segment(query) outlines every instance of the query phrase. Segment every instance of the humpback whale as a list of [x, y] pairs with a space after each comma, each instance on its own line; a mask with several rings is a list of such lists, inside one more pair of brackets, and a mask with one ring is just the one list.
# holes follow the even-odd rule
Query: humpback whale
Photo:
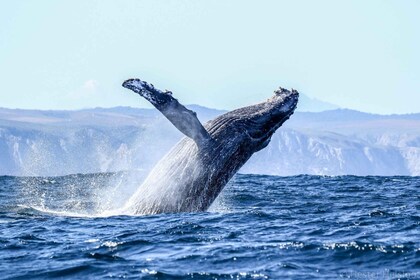
[[159, 90], [151, 84], [139, 79], [127, 79], [122, 86], [135, 92], [147, 100], [158, 110], [179, 130], [185, 135], [155, 166], [138, 189], [125, 205], [123, 213], [137, 215], [182, 212], [195, 212], [207, 210], [226, 184], [254, 153], [266, 147], [275, 131], [292, 115], [297, 105], [299, 94], [295, 89], [289, 90], [280, 87], [274, 91], [274, 96], [261, 103], [237, 109], [221, 115], [203, 125], [199, 121], [195, 112], [186, 108], [172, 96], [172, 92]]

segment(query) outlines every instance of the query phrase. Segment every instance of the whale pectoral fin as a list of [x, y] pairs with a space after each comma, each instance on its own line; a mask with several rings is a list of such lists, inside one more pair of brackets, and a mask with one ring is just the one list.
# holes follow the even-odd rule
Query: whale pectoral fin
[[209, 134], [197, 118], [197, 114], [193, 111], [188, 109], [180, 103], [173, 97], [169, 91], [162, 91], [153, 87], [153, 85], [139, 79], [129, 79], [124, 82], [122, 86], [136, 92], [147, 100], [157, 109], [181, 132], [195, 141], [199, 147], [210, 139], [210, 135]]

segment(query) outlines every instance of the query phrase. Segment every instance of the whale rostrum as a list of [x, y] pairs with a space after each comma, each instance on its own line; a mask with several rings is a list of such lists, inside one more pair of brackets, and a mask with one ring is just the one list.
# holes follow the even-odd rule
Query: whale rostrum
[[123, 82], [123, 87], [130, 89], [146, 99], [157, 109], [180, 131], [186, 136], [177, 143], [156, 165], [136, 192], [129, 200], [122, 211], [127, 214], [149, 214], [205, 211], [216, 198], [226, 184], [254, 153], [266, 147], [275, 131], [292, 115], [297, 105], [299, 93], [295, 90], [289, 90], [282, 88], [275, 90], [272, 97], [261, 103], [237, 109], [221, 115], [203, 125], [199, 121], [195, 112], [186, 108], [175, 99], [170, 91], [162, 91], [156, 88], [151, 84], [139, 79], [130, 79]]

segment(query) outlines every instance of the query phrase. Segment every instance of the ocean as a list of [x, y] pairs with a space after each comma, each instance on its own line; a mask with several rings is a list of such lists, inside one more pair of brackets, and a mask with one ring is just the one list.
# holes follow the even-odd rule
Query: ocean
[[256, 175], [236, 175], [207, 212], [165, 214], [145, 216], [129, 216], [113, 215], [113, 210], [121, 206], [134, 191], [126, 186], [133, 176], [122, 173], [105, 173], [56, 177], [0, 177], [0, 279], [109, 279], [113, 278], [134, 279], [420, 279], [420, 177], [293, 176], [287, 177]]

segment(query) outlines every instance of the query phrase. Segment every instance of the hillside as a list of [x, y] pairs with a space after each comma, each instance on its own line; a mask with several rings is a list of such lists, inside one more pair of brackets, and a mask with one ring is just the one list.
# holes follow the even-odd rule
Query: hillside
[[[155, 110], [124, 107], [108, 108], [99, 108], [75, 111], [51, 111], [8, 109], [0, 109], [0, 175], [55, 175], [126, 170], [149, 170], [182, 136], [174, 127]], [[291, 118], [273, 137], [270, 146], [254, 155], [239, 172], [280, 175], [311, 174], [326, 175], [341, 175], [345, 174], [364, 175], [420, 175], [420, 114], [383, 116], [363, 113], [355, 111], [338, 109], [324, 112], [296, 112]], [[204, 122], [224, 112], [195, 105], [188, 106], [197, 112], [200, 119]]]

